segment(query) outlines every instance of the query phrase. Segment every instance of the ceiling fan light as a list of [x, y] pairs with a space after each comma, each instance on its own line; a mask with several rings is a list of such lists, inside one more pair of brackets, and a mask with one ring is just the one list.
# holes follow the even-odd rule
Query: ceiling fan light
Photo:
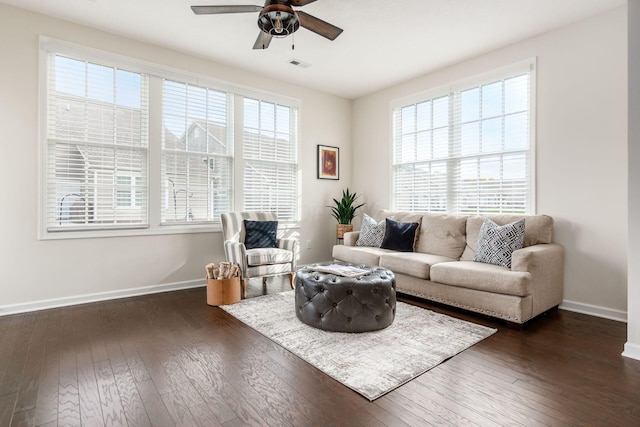
[[282, 33], [283, 29], [282, 19], [281, 14], [280, 12], [276, 12], [276, 15], [274, 24], [274, 28], [275, 32], [279, 34]]
[[285, 37], [293, 33], [299, 29], [300, 24], [297, 16], [294, 10], [290, 6], [276, 4], [265, 7], [261, 12], [258, 21], [258, 26], [262, 31], [275, 37]]

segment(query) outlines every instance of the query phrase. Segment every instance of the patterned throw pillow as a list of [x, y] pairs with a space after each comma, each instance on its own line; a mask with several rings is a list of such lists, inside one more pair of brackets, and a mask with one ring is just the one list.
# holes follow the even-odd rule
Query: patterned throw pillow
[[360, 234], [356, 242], [356, 246], [376, 247], [380, 247], [384, 237], [385, 231], [385, 219], [378, 223], [372, 218], [366, 214], [363, 214], [363, 216]]
[[244, 220], [245, 230], [245, 245], [246, 249], [263, 248], [273, 248], [277, 247], [277, 229], [278, 221], [258, 221]]
[[415, 222], [399, 222], [386, 217], [385, 231], [385, 235], [382, 243], [380, 247], [384, 249], [388, 249], [403, 252], [413, 252], [417, 230], [420, 224]]
[[473, 261], [487, 263], [502, 266], [507, 268], [511, 268], [512, 255], [513, 251], [523, 248], [525, 229], [525, 220], [523, 219], [503, 226], [499, 226], [488, 218], [485, 218], [479, 233], [477, 250], [475, 255]]

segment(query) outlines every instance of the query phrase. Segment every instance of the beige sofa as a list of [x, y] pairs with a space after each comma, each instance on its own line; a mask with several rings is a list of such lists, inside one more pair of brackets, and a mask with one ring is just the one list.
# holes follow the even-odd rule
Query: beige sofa
[[457, 216], [427, 213], [394, 212], [383, 210], [373, 216], [377, 222], [389, 217], [401, 222], [419, 222], [419, 226], [413, 252], [399, 252], [380, 248], [355, 246], [360, 231], [345, 233], [344, 244], [333, 246], [333, 259], [358, 264], [377, 265], [390, 269], [395, 273], [398, 292], [419, 297], [521, 324], [546, 311], [558, 306], [562, 301], [563, 287], [564, 248], [552, 242], [553, 232], [553, 219], [547, 215], [524, 216], [500, 215], [486, 216], [497, 224], [504, 225], [525, 218], [525, 232], [523, 248], [513, 252], [511, 268], [473, 261], [477, 246], [480, 229], [484, 220], [483, 216]]

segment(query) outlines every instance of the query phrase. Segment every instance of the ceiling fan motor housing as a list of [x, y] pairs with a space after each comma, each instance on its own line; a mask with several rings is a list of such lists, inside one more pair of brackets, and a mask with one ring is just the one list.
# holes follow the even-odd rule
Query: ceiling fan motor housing
[[293, 33], [299, 29], [300, 23], [295, 11], [289, 5], [273, 2], [263, 8], [258, 19], [258, 27], [264, 32], [274, 37], [285, 37]]

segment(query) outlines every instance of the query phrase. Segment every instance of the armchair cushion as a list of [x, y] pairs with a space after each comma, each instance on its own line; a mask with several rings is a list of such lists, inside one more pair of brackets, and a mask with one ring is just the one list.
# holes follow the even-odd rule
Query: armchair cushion
[[291, 263], [293, 260], [293, 252], [288, 250], [276, 248], [256, 248], [252, 249], [247, 249], [246, 253], [248, 266], [255, 266], [269, 264], [274, 264]]
[[245, 231], [245, 245], [247, 250], [258, 248], [277, 248], [277, 231], [278, 221], [253, 221], [244, 219]]

